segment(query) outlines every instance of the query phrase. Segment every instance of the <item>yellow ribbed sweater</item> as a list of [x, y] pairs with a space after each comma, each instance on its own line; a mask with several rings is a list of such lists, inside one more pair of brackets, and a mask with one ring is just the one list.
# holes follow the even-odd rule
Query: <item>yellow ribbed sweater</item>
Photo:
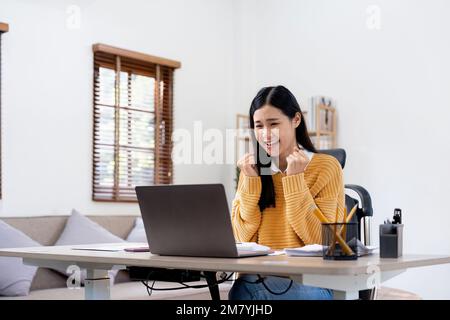
[[300, 247], [308, 244], [321, 243], [321, 223], [312, 210], [316, 206], [320, 209], [330, 222], [334, 222], [336, 218], [336, 208], [338, 208], [338, 221], [342, 221], [344, 213], [344, 190], [342, 169], [339, 163], [334, 157], [324, 154], [315, 154], [303, 173], [288, 176], [284, 173], [277, 173], [272, 175], [275, 191], [275, 208], [267, 208], [261, 213], [258, 206], [261, 190], [261, 177], [248, 177], [241, 172], [239, 179], [238, 187], [232, 208], [232, 221], [234, 234], [237, 241], [246, 242], [256, 242], [277, 249]]

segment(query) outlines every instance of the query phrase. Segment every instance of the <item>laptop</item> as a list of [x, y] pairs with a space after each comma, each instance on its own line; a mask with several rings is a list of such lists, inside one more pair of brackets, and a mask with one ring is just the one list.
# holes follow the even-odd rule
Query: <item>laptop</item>
[[266, 255], [273, 251], [267, 250], [238, 250], [232, 229], [231, 219], [224, 188], [222, 184], [199, 184], [195, 185], [169, 185], [139, 186], [135, 188], [151, 254], [174, 256], [217, 257], [226, 257], [233, 258]]

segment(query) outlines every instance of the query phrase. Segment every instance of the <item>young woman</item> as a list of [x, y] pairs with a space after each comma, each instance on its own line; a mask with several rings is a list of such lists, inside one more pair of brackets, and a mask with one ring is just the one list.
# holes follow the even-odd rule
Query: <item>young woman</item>
[[[276, 249], [299, 247], [310, 244], [321, 244], [321, 223], [312, 211], [317, 207], [331, 222], [337, 218], [342, 220], [344, 212], [344, 186], [340, 163], [333, 156], [317, 153], [311, 141], [298, 102], [292, 93], [283, 86], [262, 88], [253, 100], [250, 109], [250, 126], [253, 130], [257, 143], [257, 149], [262, 148], [269, 161], [262, 161], [261, 152], [247, 154], [237, 162], [241, 171], [236, 196], [233, 202], [232, 215], [233, 231], [238, 242], [255, 242]], [[332, 299], [331, 290], [302, 285], [285, 278], [272, 276], [261, 278], [255, 275], [240, 275], [234, 284], [229, 294], [230, 300], [243, 299], [247, 300], [276, 299]]]

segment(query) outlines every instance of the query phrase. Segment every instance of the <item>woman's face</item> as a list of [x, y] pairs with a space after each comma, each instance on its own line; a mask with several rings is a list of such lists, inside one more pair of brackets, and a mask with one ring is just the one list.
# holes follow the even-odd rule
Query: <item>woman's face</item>
[[259, 143], [271, 157], [285, 157], [293, 152], [293, 147], [297, 145], [295, 131], [301, 120], [300, 113], [297, 113], [295, 117], [291, 119], [287, 116], [279, 109], [270, 105], [266, 105], [255, 111], [253, 116], [254, 124], [254, 131], [256, 138]]

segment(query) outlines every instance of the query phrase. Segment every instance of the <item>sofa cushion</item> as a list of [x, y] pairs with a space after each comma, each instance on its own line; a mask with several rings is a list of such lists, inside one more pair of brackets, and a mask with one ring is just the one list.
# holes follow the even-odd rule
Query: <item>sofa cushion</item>
[[135, 224], [133, 228], [128, 236], [126, 240], [130, 242], [148, 242], [146, 235], [142, 217], [138, 217], [135, 221]]
[[[33, 216], [9, 217], [1, 218], [4, 222], [28, 235], [32, 239], [38, 242], [42, 245], [54, 245], [60, 236], [65, 226], [70, 215], [53, 215], [51, 216]], [[126, 239], [135, 224], [136, 215], [118, 215], [99, 214], [97, 215], [85, 215], [90, 219], [104, 228], [113, 234], [123, 239]]]
[[[24, 265], [21, 258], [0, 257], [0, 295], [9, 296], [21, 296], [26, 295], [29, 293], [32, 280], [36, 273], [37, 267]], [[22, 232], [12, 227], [0, 219], [0, 248], [37, 247], [35, 246], [41, 246]]]
[[52, 288], [67, 288], [67, 276], [57, 271], [47, 268], [43, 268], [39, 267], [33, 280], [31, 284], [30, 291], [47, 289]]
[[[53, 215], [49, 216], [37, 216], [5, 217], [0, 219], [14, 228], [21, 231], [32, 239], [43, 245], [54, 245], [63, 231], [69, 216], [58, 216]], [[88, 215], [87, 217], [120, 238], [125, 239], [130, 233], [135, 224], [136, 215], [124, 215], [116, 214], [112, 215], [104, 214]], [[33, 279], [30, 290], [37, 290], [66, 287], [67, 276], [47, 268], [38, 268], [37, 272]], [[120, 270], [115, 279], [115, 283], [129, 281], [128, 270]]]
[[[72, 210], [72, 214], [67, 221], [66, 225], [58, 240], [56, 241], [55, 246], [74, 245], [92, 244], [125, 242], [124, 240], [116, 236], [90, 219], [84, 216], [75, 210]], [[114, 270], [109, 272], [112, 280], [118, 272]], [[86, 275], [85, 269], [81, 275], [81, 282], [84, 282]], [[63, 274], [69, 275], [66, 270], [56, 269]]]

